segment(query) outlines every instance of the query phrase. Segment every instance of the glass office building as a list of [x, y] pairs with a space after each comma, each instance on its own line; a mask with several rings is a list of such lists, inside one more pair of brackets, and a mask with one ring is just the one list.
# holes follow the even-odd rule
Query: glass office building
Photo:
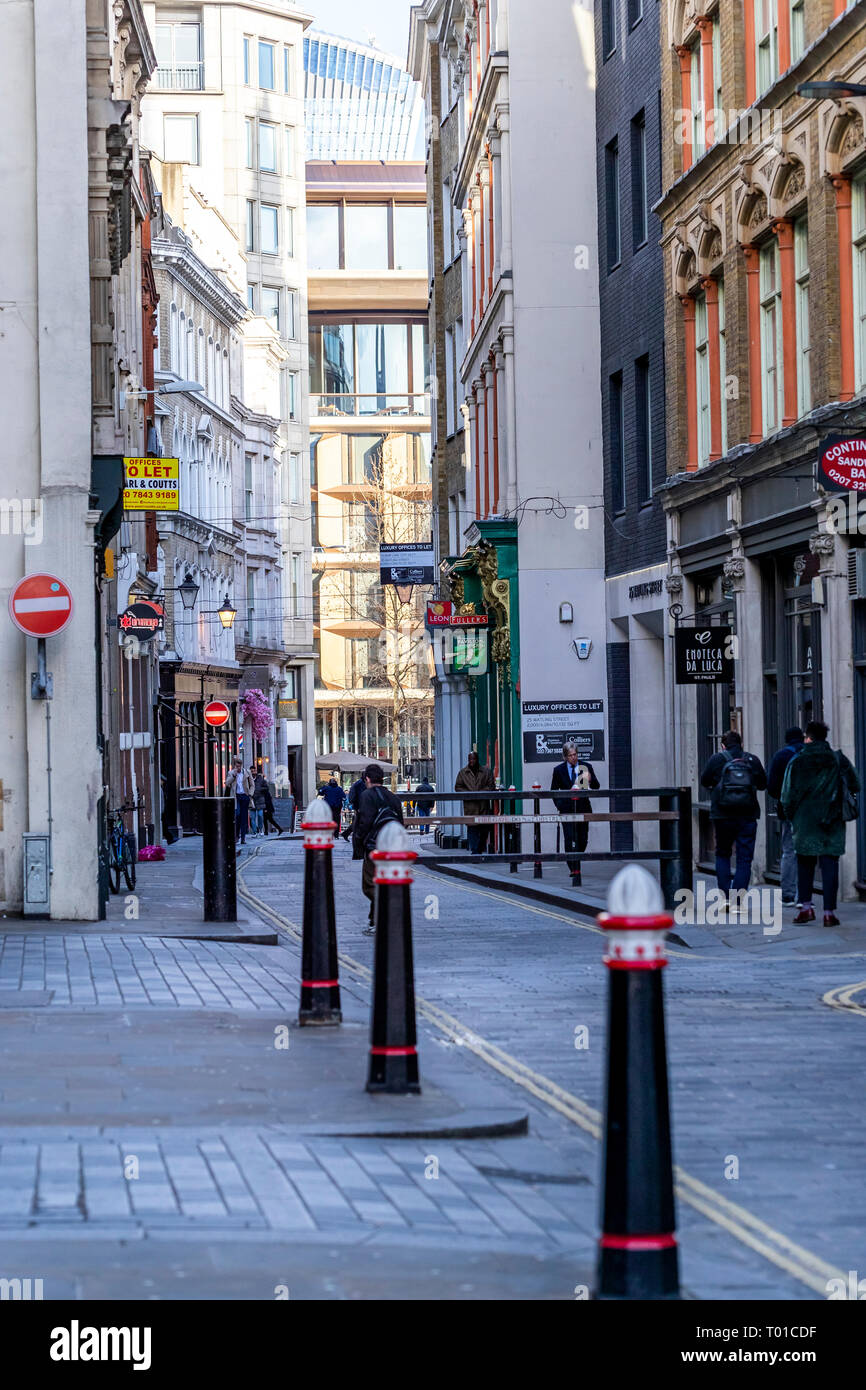
[[304, 40], [306, 146], [307, 160], [403, 160], [421, 157], [421, 126], [422, 106], [419, 86], [406, 71], [399, 58], [351, 40], [313, 31]]

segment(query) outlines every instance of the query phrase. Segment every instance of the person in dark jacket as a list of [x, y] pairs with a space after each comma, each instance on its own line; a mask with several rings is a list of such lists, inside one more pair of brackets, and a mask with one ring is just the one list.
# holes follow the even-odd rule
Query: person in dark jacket
[[352, 836], [354, 819], [357, 815], [358, 803], [361, 795], [366, 788], [365, 778], [362, 774], [351, 786], [346, 796], [346, 806], [352, 811], [352, 818], [342, 832], [342, 838], [347, 841]]
[[383, 787], [383, 769], [377, 764], [369, 764], [364, 773], [365, 789], [360, 794], [352, 832], [353, 859], [363, 859], [362, 878], [362, 891], [370, 902], [368, 925], [363, 934], [373, 935], [375, 895], [374, 873], [375, 867], [370, 855], [376, 844], [378, 833], [386, 818], [403, 822], [402, 803], [390, 789]]
[[828, 726], [821, 721], [810, 721], [806, 726], [804, 748], [788, 763], [781, 793], [781, 799], [785, 814], [792, 823], [794, 847], [797, 855], [799, 911], [793, 920], [796, 925], [816, 920], [812, 899], [816, 862], [820, 859], [825, 927], [839, 926], [836, 910], [838, 896], [839, 858], [845, 852], [846, 822], [843, 816], [843, 794], [846, 786], [850, 792], [860, 791], [860, 781], [854, 768], [842, 751], [834, 752], [827, 741]]
[[[431, 815], [435, 805], [435, 798], [431, 796], [418, 795], [424, 793], [432, 793], [434, 789], [426, 777], [417, 783], [415, 790], [416, 795], [415, 804], [418, 817], [426, 818]], [[419, 828], [420, 834], [428, 834], [430, 829], [429, 825], [423, 825]]]
[[[561, 815], [589, 813], [592, 808], [590, 799], [577, 795], [579, 790], [599, 789], [600, 785], [591, 763], [580, 761], [577, 744], [573, 741], [567, 741], [562, 748], [564, 761], [554, 767], [551, 782], [551, 790], [567, 791], [567, 795], [553, 797], [554, 804]], [[586, 823], [564, 822], [562, 826], [565, 854], [585, 852], [587, 845], [589, 828]], [[581, 886], [581, 860], [566, 860], [571, 876], [572, 887]]]
[[781, 891], [783, 904], [796, 904], [798, 887], [797, 878], [797, 859], [793, 844], [792, 824], [785, 816], [780, 800], [785, 773], [790, 760], [803, 748], [804, 736], [798, 725], [786, 730], [784, 746], [775, 753], [767, 771], [767, 794], [776, 801], [781, 833]]
[[[278, 836], [284, 832], [276, 818], [274, 804], [270, 788], [266, 779], [262, 777], [261, 798], [262, 820], [264, 836], [269, 835], [268, 827], [271, 826]], [[258, 796], [258, 789], [256, 795]]]
[[339, 835], [341, 815], [346, 795], [333, 776], [324, 787], [322, 794], [330, 808], [334, 822], [334, 840]]
[[[721, 735], [722, 750], [710, 758], [701, 776], [701, 785], [712, 790], [710, 815], [715, 833], [717, 885], [725, 893], [748, 888], [760, 809], [756, 793], [767, 787], [767, 775], [758, 757], [744, 751], [740, 734], [733, 729]], [[731, 857], [736, 847], [736, 868], [732, 880]]]
[[[458, 772], [454, 786], [455, 791], [495, 790], [495, 780], [489, 765], [480, 765], [478, 753], [473, 751], [468, 754], [466, 765]], [[470, 854], [484, 854], [492, 827], [488, 825], [469, 825], [467, 831]], [[480, 800], [464, 799], [462, 803], [462, 814], [466, 816], [486, 815], [492, 812], [493, 803], [491, 798], [486, 797]]]

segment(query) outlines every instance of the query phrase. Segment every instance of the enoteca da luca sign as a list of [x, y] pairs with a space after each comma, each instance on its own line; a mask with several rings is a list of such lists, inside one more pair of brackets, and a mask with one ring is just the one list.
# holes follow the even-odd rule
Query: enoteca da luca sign
[[704, 626], [700, 627], [678, 626], [675, 633], [676, 684], [698, 684], [703, 683], [726, 684], [734, 681], [734, 641], [731, 626]]

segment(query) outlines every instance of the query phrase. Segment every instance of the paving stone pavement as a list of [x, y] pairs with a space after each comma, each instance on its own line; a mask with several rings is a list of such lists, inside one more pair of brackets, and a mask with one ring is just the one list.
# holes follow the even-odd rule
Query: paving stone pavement
[[[157, 915], [153, 935], [0, 933], [0, 1275], [44, 1277], [47, 1298], [272, 1298], [285, 1285], [293, 1298], [575, 1298], [592, 1283], [598, 1225], [600, 1149], [594, 1137], [479, 1059], [468, 1044], [479, 1037], [597, 1110], [601, 1097], [606, 980], [597, 928], [553, 910], [442, 879], [419, 868], [413, 894], [418, 996], [473, 1030], [461, 1036], [418, 1018], [423, 1097], [369, 1097], [363, 1089], [372, 941], [361, 934], [367, 908], [347, 846], [334, 851], [340, 946], [351, 962], [341, 969], [345, 1023], [339, 1030], [296, 1030], [298, 949], [291, 924], [299, 922], [304, 852], [285, 839], [245, 856], [246, 887], [287, 919], [280, 946], [159, 937]], [[826, 1007], [824, 992], [866, 977], [864, 954], [797, 956], [780, 941], [747, 953], [716, 942], [695, 951], [676, 948], [666, 982], [675, 1154], [687, 1171], [835, 1269], [863, 1268], [866, 1206], [861, 1175], [865, 1120], [857, 1102], [866, 1055], [866, 1017]], [[682, 1200], [677, 1208], [685, 1296], [804, 1301], [822, 1294], [782, 1261], [770, 1260]], [[447, 1117], [522, 1112], [529, 1114], [528, 1135], [470, 1140], [435, 1137]], [[430, 1132], [399, 1140], [383, 1130], [407, 1118]], [[275, 1047], [274, 1034], [289, 1025], [292, 1041], [284, 1054]], [[740, 1165], [736, 1183], [722, 1177], [731, 1155]], [[588, 1028], [589, 1047], [575, 1047], [577, 1027]]]

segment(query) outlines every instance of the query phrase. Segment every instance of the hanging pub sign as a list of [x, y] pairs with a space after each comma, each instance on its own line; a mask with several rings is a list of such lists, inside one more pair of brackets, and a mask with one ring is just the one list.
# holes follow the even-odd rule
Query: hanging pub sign
[[135, 637], [140, 641], [147, 640], [164, 629], [165, 608], [162, 600], [137, 598], [118, 616], [117, 625], [120, 630]]
[[734, 667], [732, 629], [730, 625], [718, 626], [705, 625], [700, 627], [688, 626], [677, 626], [675, 633], [675, 678], [678, 685], [704, 684], [729, 684], [734, 682]]
[[819, 444], [817, 481], [825, 490], [839, 492], [866, 491], [866, 437], [848, 437], [837, 435], [828, 435]]
[[434, 557], [432, 535], [430, 541], [414, 543], [409, 542], [387, 543], [380, 543], [380, 584], [385, 585], [432, 585], [434, 581]]
[[179, 511], [180, 480], [179, 475], [179, 458], [124, 457], [123, 510], [166, 511]]

